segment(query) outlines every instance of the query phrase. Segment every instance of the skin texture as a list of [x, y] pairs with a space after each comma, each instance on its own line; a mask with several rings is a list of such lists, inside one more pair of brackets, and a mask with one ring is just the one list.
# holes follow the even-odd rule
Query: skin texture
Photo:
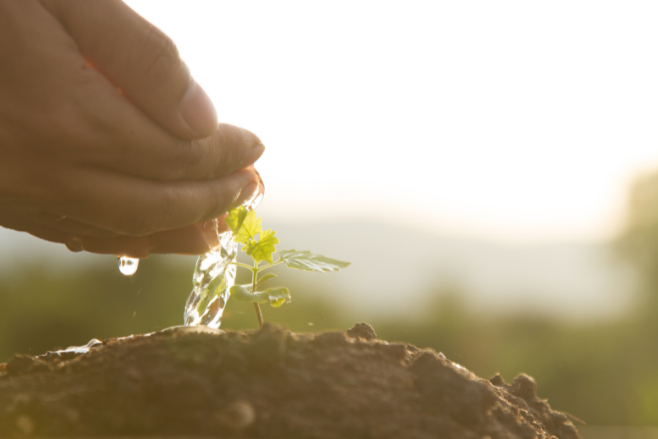
[[263, 190], [262, 181], [252, 165], [265, 150], [260, 140], [251, 132], [226, 124], [218, 124], [215, 109], [202, 88], [195, 83], [170, 39], [120, 1], [108, 0], [83, 1], [71, 0], [0, 0], [0, 225], [68, 246], [69, 250], [142, 257], [155, 253], [201, 254], [213, 245], [212, 220]]

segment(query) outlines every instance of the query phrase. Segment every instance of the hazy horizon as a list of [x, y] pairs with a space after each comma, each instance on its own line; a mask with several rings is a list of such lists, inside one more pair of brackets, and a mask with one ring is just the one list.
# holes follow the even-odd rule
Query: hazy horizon
[[[637, 297], [635, 274], [610, 253], [608, 244], [577, 241], [519, 245], [475, 238], [464, 238], [438, 234], [413, 228], [365, 221], [327, 221], [320, 223], [297, 224], [276, 222], [265, 217], [264, 226], [275, 229], [282, 243], [277, 249], [294, 248], [308, 250], [351, 262], [349, 269], [319, 277], [305, 273], [281, 273], [296, 284], [305, 285], [321, 294], [337, 297], [358, 315], [412, 315], [421, 311], [426, 304], [447, 293], [452, 294], [473, 312], [495, 315], [526, 313], [572, 321], [618, 318], [633, 310]], [[32, 264], [42, 269], [59, 271], [82, 270], [91, 266], [117, 264], [113, 256], [70, 252], [62, 245], [44, 242], [25, 234], [0, 228], [0, 275], [11, 273], [14, 269]], [[189, 266], [191, 280], [195, 256], [158, 256], [159, 260]]]

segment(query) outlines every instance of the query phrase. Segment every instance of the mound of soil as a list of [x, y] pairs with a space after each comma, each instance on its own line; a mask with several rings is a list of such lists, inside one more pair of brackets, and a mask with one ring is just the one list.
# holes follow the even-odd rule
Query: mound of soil
[[150, 335], [107, 340], [83, 354], [53, 353], [38, 357], [16, 355], [0, 367], [0, 437], [95, 436], [189, 436], [273, 438], [366, 438], [527, 439], [542, 438], [576, 439], [580, 436], [565, 414], [552, 411], [547, 403], [536, 396], [534, 379], [522, 374], [508, 385], [498, 376], [486, 381], [433, 351], [408, 345], [377, 340], [373, 328], [361, 323], [345, 333], [295, 334], [271, 324], [256, 332], [200, 332], [192, 330], [170, 330]]

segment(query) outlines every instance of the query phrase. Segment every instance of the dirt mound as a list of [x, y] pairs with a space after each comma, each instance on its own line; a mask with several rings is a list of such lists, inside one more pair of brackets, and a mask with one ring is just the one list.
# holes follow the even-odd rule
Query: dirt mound
[[445, 358], [442, 354], [405, 344], [380, 342], [369, 325], [360, 324], [345, 333], [295, 334], [271, 324], [256, 332], [197, 333], [186, 330], [171, 330], [144, 336], [105, 340], [85, 354], [50, 354], [39, 357], [16, 356], [0, 367], [0, 437], [59, 436], [106, 436], [139, 435], [285, 438], [435, 438], [457, 439], [542, 438], [577, 439], [579, 434], [564, 414], [552, 411], [546, 402], [536, 397], [534, 379], [522, 374], [508, 385], [498, 376], [486, 381]]

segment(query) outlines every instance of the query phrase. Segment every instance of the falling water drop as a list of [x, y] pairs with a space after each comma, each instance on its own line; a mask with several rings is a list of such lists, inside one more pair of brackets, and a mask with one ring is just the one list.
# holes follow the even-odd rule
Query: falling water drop
[[123, 257], [118, 257], [118, 266], [121, 273], [126, 276], [131, 276], [135, 274], [138, 268], [139, 263], [139, 259], [135, 258]]

